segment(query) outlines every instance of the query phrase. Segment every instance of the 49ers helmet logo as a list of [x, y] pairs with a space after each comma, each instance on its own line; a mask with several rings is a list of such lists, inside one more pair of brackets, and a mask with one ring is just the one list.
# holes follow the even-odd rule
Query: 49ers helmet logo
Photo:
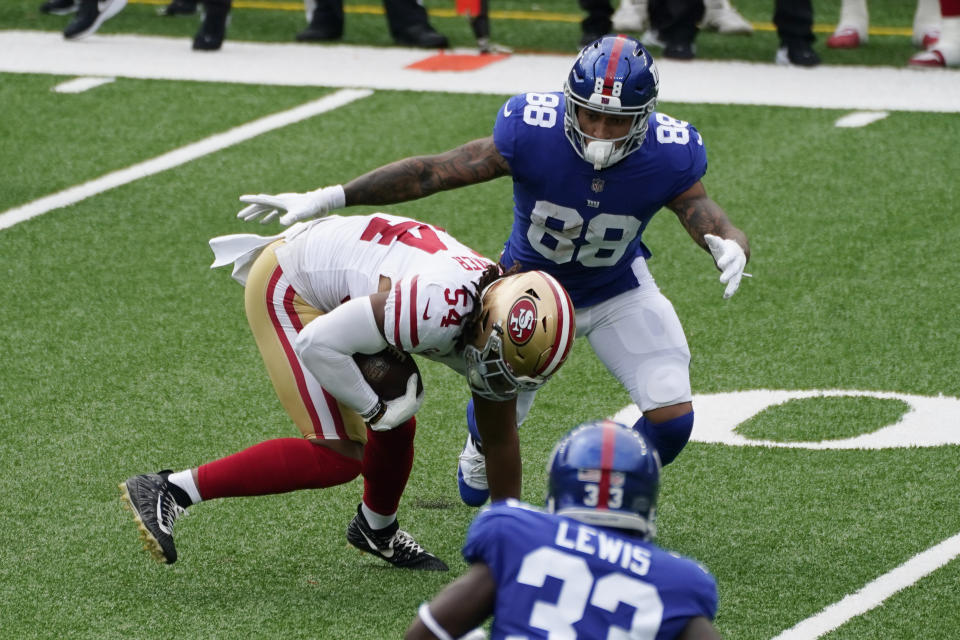
[[534, 335], [537, 318], [537, 309], [533, 300], [528, 297], [522, 297], [513, 304], [508, 316], [508, 323], [507, 332], [511, 341], [517, 345], [525, 345]]

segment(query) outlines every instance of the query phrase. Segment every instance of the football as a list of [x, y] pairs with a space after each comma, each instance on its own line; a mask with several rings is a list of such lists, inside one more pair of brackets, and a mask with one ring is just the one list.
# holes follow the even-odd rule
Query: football
[[412, 356], [395, 348], [389, 347], [375, 354], [367, 354], [357, 353], [353, 356], [364, 378], [374, 391], [385, 401], [396, 399], [405, 393], [407, 381], [411, 375], [418, 374], [417, 394], [423, 391], [422, 377]]

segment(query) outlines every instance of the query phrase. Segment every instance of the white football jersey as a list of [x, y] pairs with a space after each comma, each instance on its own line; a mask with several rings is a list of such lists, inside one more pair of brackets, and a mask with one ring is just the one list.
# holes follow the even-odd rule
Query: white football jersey
[[387, 341], [402, 350], [443, 361], [459, 370], [446, 356], [451, 355], [464, 317], [473, 309], [474, 303], [470, 293], [477, 294], [476, 284], [485, 269], [493, 263], [437, 227], [405, 217], [378, 213], [365, 216], [329, 216], [317, 221], [276, 251], [280, 266], [293, 287], [308, 304], [322, 311], [329, 311], [349, 299], [371, 295], [378, 291], [381, 275], [389, 279], [392, 285], [385, 304], [384, 331]]

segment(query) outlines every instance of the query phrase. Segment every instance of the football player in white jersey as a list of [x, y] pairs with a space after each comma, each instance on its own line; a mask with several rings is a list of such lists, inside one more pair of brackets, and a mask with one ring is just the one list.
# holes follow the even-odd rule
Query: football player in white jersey
[[382, 398], [367, 384], [353, 354], [375, 354], [389, 348], [440, 361], [467, 377], [487, 454], [490, 489], [499, 498], [520, 496], [521, 466], [516, 425], [517, 392], [537, 389], [563, 364], [576, 334], [573, 306], [566, 292], [552, 276], [540, 271], [504, 273], [496, 264], [462, 244], [441, 229], [416, 220], [381, 213], [364, 216], [334, 216], [296, 225], [276, 237], [240, 234], [211, 239], [216, 267], [233, 263], [233, 277], [245, 286], [245, 312], [278, 397], [304, 437], [271, 439], [227, 457], [174, 473], [167, 471], [133, 476], [120, 485], [124, 500], [132, 510], [145, 545], [158, 562], [172, 563], [178, 558], [171, 531], [175, 520], [187, 507], [208, 499], [269, 494], [334, 486], [364, 475], [364, 496], [346, 533], [349, 543], [398, 567], [427, 570], [447, 570], [447, 566], [400, 529], [395, 516], [412, 467], [416, 412], [423, 400], [415, 373], [406, 381], [406, 392], [398, 398]]
[[[248, 195], [240, 198], [249, 205], [237, 215], [243, 219], [291, 223], [351, 205], [400, 202], [509, 175], [514, 183], [513, 227], [499, 260], [503, 267], [547, 271], [561, 282], [576, 306], [578, 335], [586, 337], [599, 358], [622, 384], [644, 415], [634, 426], [659, 452], [664, 465], [673, 460], [689, 440], [694, 418], [689, 373], [690, 354], [681, 323], [670, 301], [660, 292], [646, 264], [652, 254], [641, 238], [652, 217], [663, 207], [672, 210], [695, 243], [712, 255], [727, 299], [738, 290], [749, 255], [748, 237], [732, 223], [723, 209], [709, 197], [701, 180], [708, 166], [703, 138], [689, 123], [655, 111], [660, 77], [653, 59], [638, 40], [624, 36], [605, 36], [584, 48], [573, 65], [561, 92], [519, 94], [508, 99], [498, 113], [492, 136], [475, 140], [440, 155], [405, 158], [342, 184], [302, 194]], [[467, 406], [468, 438], [460, 458], [458, 481], [463, 502], [479, 506], [489, 497], [484, 465], [488, 445], [476, 428], [475, 405]], [[521, 421], [532, 400], [526, 393], [518, 402]]]

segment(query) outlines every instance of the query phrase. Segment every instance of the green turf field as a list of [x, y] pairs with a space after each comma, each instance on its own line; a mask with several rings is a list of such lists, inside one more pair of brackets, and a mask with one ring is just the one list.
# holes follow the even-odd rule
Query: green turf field
[[[475, 510], [460, 504], [454, 478], [467, 392], [461, 377], [420, 359], [428, 395], [418, 419], [417, 459], [399, 514], [402, 526], [452, 567], [449, 575], [401, 572], [348, 546], [343, 534], [363, 490], [360, 480], [331, 490], [203, 503], [177, 522], [178, 563], [158, 567], [140, 547], [130, 515], [119, 507], [117, 484], [133, 473], [190, 467], [267, 439], [297, 435], [273, 393], [243, 315], [242, 290], [224, 270], [211, 271], [210, 236], [260, 230], [236, 221], [239, 193], [305, 190], [342, 181], [407, 154], [436, 152], [488, 133], [503, 97], [380, 91], [365, 99], [0, 231], [0, 591], [0, 638], [400, 638], [418, 605], [466, 568], [458, 551]], [[960, 173], [958, 114], [897, 113], [861, 129], [834, 128], [843, 111], [667, 103], [660, 110], [698, 125], [710, 152], [706, 189], [751, 237], [753, 276], [726, 302], [709, 257], [692, 243], [670, 212], [661, 212], [645, 234], [656, 279], [679, 313], [691, 345], [693, 392], [705, 395], [755, 389], [839, 389], [960, 398], [957, 178]], [[721, 601], [716, 625], [726, 638], [770, 639], [960, 531], [960, 445], [862, 450], [740, 446], [692, 442], [664, 473], [659, 523], [661, 545], [698, 558], [717, 576]], [[0, 73], [0, 212], [268, 114], [319, 98], [325, 90], [124, 79], [76, 96], [50, 92], [65, 77]], [[630, 400], [584, 344], [578, 342], [567, 365], [544, 387], [521, 433], [525, 500], [542, 501], [546, 457], [556, 439], [580, 421], [612, 415]], [[957, 638], [960, 562], [956, 559], [824, 638]], [[796, 400], [758, 414], [739, 429], [745, 436], [789, 443], [847, 438], [891, 424], [907, 410], [902, 400], [846, 397]], [[502, 180], [389, 208], [442, 226], [489, 257], [495, 256], [511, 225], [510, 183]], [[9, 1], [0, 10], [2, 27], [48, 28], [62, 19], [34, 15], [37, 2]], [[133, 4], [103, 31], [160, 32], [153, 8]], [[875, 24], [908, 26], [911, 12], [891, 0], [876, 3]], [[735, 2], [754, 21], [768, 20], [766, 2]], [[292, 34], [303, 14], [262, 12]], [[382, 16], [349, 15], [382, 38]], [[728, 56], [750, 59], [762, 33]], [[909, 37], [891, 35], [886, 43], [909, 56]], [[558, 21], [545, 26], [576, 38], [577, 25]], [[956, 411], [941, 418], [956, 433], [960, 424]], [[166, 21], [188, 37], [196, 25]], [[436, 22], [453, 35], [454, 19]]]

